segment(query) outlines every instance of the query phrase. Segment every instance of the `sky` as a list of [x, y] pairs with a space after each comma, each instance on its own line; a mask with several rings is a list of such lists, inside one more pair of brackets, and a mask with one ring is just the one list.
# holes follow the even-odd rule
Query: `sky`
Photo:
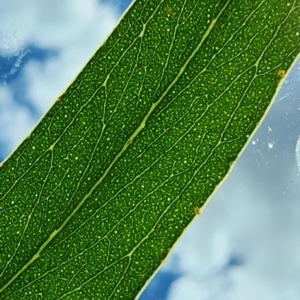
[[[140, 300], [183, 300], [300, 300], [300, 178], [295, 153], [296, 144], [300, 131], [300, 59], [289, 74], [263, 123], [252, 138], [230, 174], [214, 195], [204, 211], [189, 227], [176, 244], [168, 259], [140, 297]], [[13, 150], [29, 133], [62, 92], [71, 82], [108, 34], [112, 31], [118, 20], [131, 1], [115, 0], [98, 1], [94, 0], [0, 0], [0, 161], [6, 158]]]

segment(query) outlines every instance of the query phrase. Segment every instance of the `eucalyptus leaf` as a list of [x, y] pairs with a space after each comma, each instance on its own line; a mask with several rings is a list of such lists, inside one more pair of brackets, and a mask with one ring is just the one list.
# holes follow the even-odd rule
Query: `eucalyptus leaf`
[[173, 245], [188, 225], [203, 209], [204, 204], [228, 172], [260, 121], [278, 90], [279, 86], [300, 51], [300, 0], [214, 0], [137, 0], [123, 17], [114, 31], [94, 55], [71, 85], [58, 99], [34, 130], [1, 166], [0, 177], [0, 299], [133, 299], [165, 258]]

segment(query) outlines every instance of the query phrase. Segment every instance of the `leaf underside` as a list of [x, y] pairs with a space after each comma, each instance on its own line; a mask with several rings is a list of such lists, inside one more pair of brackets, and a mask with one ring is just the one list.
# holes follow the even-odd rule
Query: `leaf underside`
[[201, 0], [137, 0], [111, 35], [95, 54], [68, 89], [56, 102], [31, 134], [4, 163], [0, 171], [0, 299], [130, 299], [134, 298], [168, 253], [172, 246], [226, 174], [259, 122], [275, 94], [282, 79], [300, 51], [300, 0], [281, 1], [269, 0]]

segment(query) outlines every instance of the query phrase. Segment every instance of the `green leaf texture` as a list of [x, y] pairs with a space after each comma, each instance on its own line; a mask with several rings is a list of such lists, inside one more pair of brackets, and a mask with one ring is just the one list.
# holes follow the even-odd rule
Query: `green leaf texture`
[[0, 299], [133, 299], [169, 252], [173, 245], [226, 174], [256, 127], [278, 89], [278, 85], [300, 52], [300, 0], [136, 0], [112, 34], [94, 55], [71, 85], [56, 102], [31, 134], [3, 164], [0, 170]]

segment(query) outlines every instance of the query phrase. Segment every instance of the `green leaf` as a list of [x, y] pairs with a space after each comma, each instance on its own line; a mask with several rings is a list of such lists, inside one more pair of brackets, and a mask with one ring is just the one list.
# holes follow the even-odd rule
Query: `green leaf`
[[95, 54], [75, 80], [45, 116], [32, 133], [4, 163], [0, 171], [0, 299], [133, 299], [168, 253], [173, 245], [227, 173], [259, 122], [278, 89], [279, 84], [300, 51], [300, 1], [250, 0], [195, 1], [191, 0], [141, 0], [135, 2], [113, 33]]

